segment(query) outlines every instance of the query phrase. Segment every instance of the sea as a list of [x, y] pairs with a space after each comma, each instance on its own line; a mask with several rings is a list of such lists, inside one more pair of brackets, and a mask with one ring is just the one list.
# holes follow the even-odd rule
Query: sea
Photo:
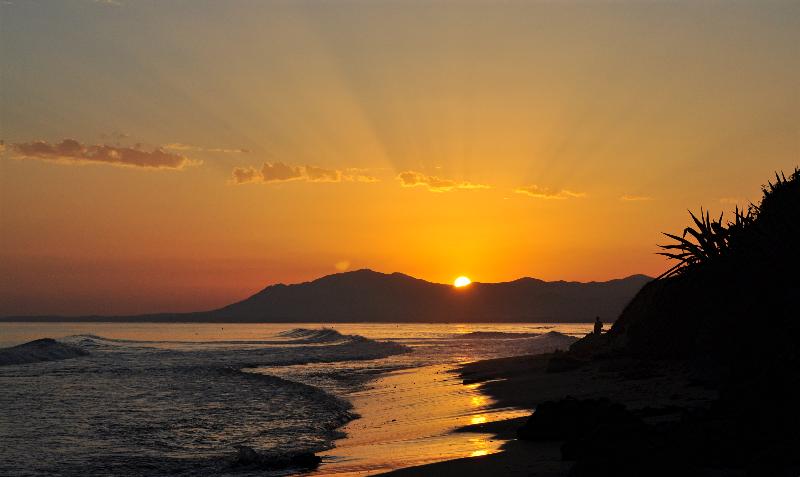
[[[322, 324], [0, 323], [0, 349], [47, 337], [82, 348], [90, 354], [67, 360], [0, 366], [0, 476], [57, 475], [69, 476], [252, 475], [371, 475], [402, 467], [499, 452], [503, 443], [491, 434], [452, 432], [463, 426], [528, 415], [529, 409], [500, 408], [475, 385], [464, 385], [456, 372], [459, 365], [473, 361], [565, 349], [571, 342], [590, 331], [591, 324]], [[240, 447], [250, 447], [270, 461], [312, 451], [323, 458], [316, 470], [289, 468], [268, 470], [235, 464]]]

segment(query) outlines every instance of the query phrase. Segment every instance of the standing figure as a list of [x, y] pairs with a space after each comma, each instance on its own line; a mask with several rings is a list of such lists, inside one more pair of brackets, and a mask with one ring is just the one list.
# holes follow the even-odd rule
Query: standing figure
[[600, 320], [599, 316], [597, 316], [594, 323], [594, 334], [598, 335], [602, 333], [603, 326], [603, 322]]

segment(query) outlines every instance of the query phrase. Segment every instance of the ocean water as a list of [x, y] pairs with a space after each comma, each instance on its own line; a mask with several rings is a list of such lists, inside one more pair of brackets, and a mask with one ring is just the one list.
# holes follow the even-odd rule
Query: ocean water
[[[474, 386], [464, 386], [452, 371], [457, 364], [482, 359], [548, 351], [566, 347], [574, 338], [588, 332], [591, 325], [577, 324], [344, 324], [329, 326], [318, 324], [197, 324], [1, 323], [0, 348], [48, 336], [89, 351], [91, 355], [62, 361], [0, 366], [0, 475], [270, 475], [262, 470], [231, 466], [237, 446], [248, 446], [267, 456], [286, 456], [313, 451], [324, 457], [316, 475], [367, 475], [399, 467], [496, 452], [500, 443], [483, 434], [450, 433], [455, 427], [525, 414], [525, 410], [491, 408], [491, 401]], [[293, 474], [297, 469], [283, 469], [273, 475]]]

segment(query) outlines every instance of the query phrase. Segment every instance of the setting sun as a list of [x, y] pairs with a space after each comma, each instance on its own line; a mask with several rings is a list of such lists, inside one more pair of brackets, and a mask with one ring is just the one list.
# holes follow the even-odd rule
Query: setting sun
[[460, 276], [454, 280], [454, 286], [460, 288], [460, 287], [464, 287], [470, 284], [471, 284], [471, 280], [468, 277], [464, 276]]

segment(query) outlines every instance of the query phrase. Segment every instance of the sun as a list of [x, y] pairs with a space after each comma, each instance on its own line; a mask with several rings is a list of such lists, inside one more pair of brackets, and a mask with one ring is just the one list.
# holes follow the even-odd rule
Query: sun
[[471, 284], [471, 280], [468, 277], [464, 276], [460, 276], [454, 280], [453, 286], [458, 288], [467, 286], [467, 285]]

